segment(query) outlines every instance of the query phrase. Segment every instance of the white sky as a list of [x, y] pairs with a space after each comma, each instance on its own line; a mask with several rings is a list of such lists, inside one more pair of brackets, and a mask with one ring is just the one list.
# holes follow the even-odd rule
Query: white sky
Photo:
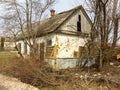
[[57, 0], [55, 6], [52, 6], [54, 7], [52, 8], [56, 10], [56, 14], [57, 13], [68, 10], [75, 7], [79, 5], [83, 5], [84, 7], [85, 1], [86, 0]]

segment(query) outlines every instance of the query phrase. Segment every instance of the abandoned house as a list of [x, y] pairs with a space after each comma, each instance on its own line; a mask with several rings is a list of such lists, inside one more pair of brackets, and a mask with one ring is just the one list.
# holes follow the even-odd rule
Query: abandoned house
[[[81, 57], [81, 52], [85, 52], [82, 49], [89, 39], [90, 39], [91, 25], [92, 24], [90, 19], [82, 6], [79, 6], [77, 7], [67, 11], [62, 12], [56, 15], [54, 10], [51, 10], [51, 17], [47, 19], [43, 20], [39, 26], [36, 26], [38, 30], [37, 35], [37, 37], [38, 51], [40, 54], [40, 59], [41, 59], [47, 62], [55, 69], [63, 69], [71, 67], [75, 67], [76, 65], [77, 60]], [[29, 47], [24, 40], [25, 39], [20, 39], [18, 40], [19, 50], [20, 50], [22, 54], [26, 54], [29, 55], [30, 53], [30, 49]]]

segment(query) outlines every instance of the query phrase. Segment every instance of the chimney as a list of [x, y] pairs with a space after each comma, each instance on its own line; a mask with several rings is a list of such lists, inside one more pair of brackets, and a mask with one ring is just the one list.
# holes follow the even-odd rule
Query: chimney
[[51, 17], [55, 15], [55, 10], [53, 9], [49, 11], [51, 12]]

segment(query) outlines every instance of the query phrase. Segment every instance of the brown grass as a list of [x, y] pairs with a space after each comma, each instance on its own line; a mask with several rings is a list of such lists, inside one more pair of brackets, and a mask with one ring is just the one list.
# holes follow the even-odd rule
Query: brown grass
[[1, 68], [1, 72], [6, 74], [10, 75], [19, 79], [23, 82], [36, 86], [41, 87], [50, 85], [53, 86], [59, 85], [58, 84], [55, 80], [53, 74], [51, 72], [51, 68], [49, 68], [49, 66], [45, 63], [41, 63], [38, 61], [33, 60], [29, 59], [23, 59], [25, 60], [19, 59], [17, 61], [4, 67], [2, 70]]
[[[117, 63], [115, 62], [114, 66], [108, 66], [104, 67], [103, 71], [101, 72], [96, 72], [90, 71], [89, 74], [91, 75], [100, 73], [101, 75], [101, 77], [104, 77], [108, 74], [106, 73], [110, 73], [110, 75], [102, 81], [102, 79], [98, 76], [93, 78], [92, 79], [90, 75], [90, 78], [81, 78], [81, 74], [83, 76], [88, 73], [88, 72], [76, 70], [74, 69], [61, 70], [56, 72], [51, 69], [50, 66], [43, 62], [32, 60], [29, 58], [23, 60], [23, 59], [18, 58], [14, 55], [10, 57], [3, 57], [3, 59], [0, 59], [0, 64], [1, 64], [0, 68], [0, 72], [4, 74], [6, 74], [15, 77], [19, 79], [23, 82], [28, 83], [30, 84], [38, 87], [42, 89], [40, 90], [119, 90], [120, 86], [119, 88], [118, 86], [115, 82], [117, 82], [117, 80], [120, 80], [119, 76], [120, 74], [120, 68], [118, 68], [119, 63]], [[116, 81], [114, 82], [109, 82], [109, 80], [107, 80], [107, 78], [115, 80]]]

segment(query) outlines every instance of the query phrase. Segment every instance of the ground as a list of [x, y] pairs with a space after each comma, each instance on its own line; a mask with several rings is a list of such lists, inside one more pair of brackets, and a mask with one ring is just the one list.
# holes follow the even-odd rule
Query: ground
[[0, 85], [0, 90], [7, 90], [5, 87]]
[[0, 75], [0, 90], [40, 90], [28, 84], [23, 83], [19, 80], [15, 78], [6, 76], [4, 75]]
[[8, 63], [8, 65], [15, 61], [17, 58], [17, 52], [7, 52], [3, 51], [5, 52], [0, 52], [0, 70], [3, 66], [4, 68], [4, 65], [7, 65]]
[[[23, 83], [19, 80], [15, 78], [9, 76], [3, 75], [1, 74], [5, 74], [7, 73], [4, 73], [0, 74], [0, 90], [40, 90], [36, 88], [27, 84]], [[0, 69], [6, 68], [6, 66], [10, 67], [8, 66], [12, 65], [12, 63], [16, 62], [14, 61], [18, 59], [17, 54], [17, 52], [0, 52]]]
[[[82, 69], [78, 68], [62, 70], [58, 71], [51, 70], [50, 68], [46, 67], [39, 67], [43, 69], [39, 70], [38, 67], [40, 65], [35, 65], [39, 63], [31, 62], [30, 60], [30, 62], [26, 64], [27, 63], [20, 65], [22, 64], [17, 64], [17, 68], [11, 68], [11, 66], [16, 64], [13, 64], [19, 60], [19, 59], [16, 55], [16, 53], [14, 52], [0, 52], [0, 73], [3, 74], [11, 76], [15, 76], [17, 79], [19, 76], [19, 79], [26, 83], [28, 83], [37, 87], [41, 89], [39, 90], [120, 90], [120, 62], [113, 60], [113, 62], [110, 62], [109, 65], [106, 65], [101, 72], [98, 72], [94, 69], [96, 68], [88, 69]], [[2, 87], [0, 84], [0, 90], [3, 88], [2, 90], [6, 90], [6, 87]], [[29, 64], [31, 65], [26, 65]], [[13, 71], [14, 69], [14, 73]], [[22, 71], [19, 71], [20, 70]], [[25, 72], [22, 72], [23, 71]]]

